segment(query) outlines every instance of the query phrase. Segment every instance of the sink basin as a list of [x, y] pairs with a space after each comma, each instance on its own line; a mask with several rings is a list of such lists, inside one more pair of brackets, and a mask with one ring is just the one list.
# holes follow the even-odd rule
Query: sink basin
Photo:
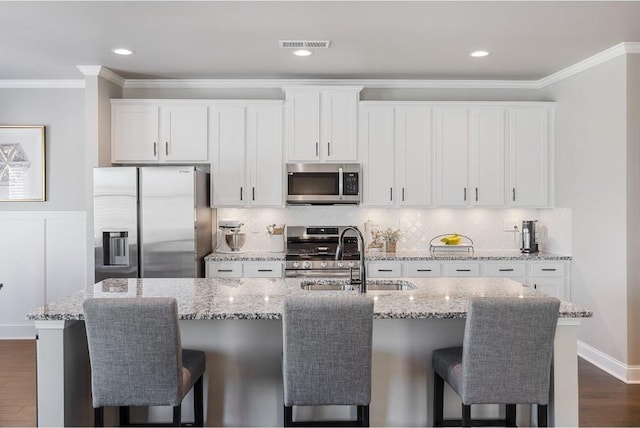
[[374, 280], [370, 281], [367, 281], [367, 290], [376, 291], [406, 291], [415, 290], [416, 286], [412, 283], [408, 281], [400, 280]]
[[304, 281], [301, 283], [301, 287], [303, 290], [314, 291], [351, 291], [357, 289], [348, 283], [348, 281], [326, 280], [316, 280], [314, 281]]
[[[301, 288], [310, 291], [353, 291], [358, 289], [358, 285], [350, 285], [346, 280], [316, 280], [312, 281], [305, 281], [301, 282]], [[367, 291], [406, 291], [415, 290], [416, 286], [412, 282], [401, 280], [372, 280], [367, 282]]]

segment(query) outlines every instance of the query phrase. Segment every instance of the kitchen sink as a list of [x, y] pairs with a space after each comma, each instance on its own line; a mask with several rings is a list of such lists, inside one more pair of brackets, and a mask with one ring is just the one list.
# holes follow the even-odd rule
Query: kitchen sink
[[[300, 286], [303, 290], [314, 291], [354, 291], [358, 289], [358, 285], [351, 285], [347, 280], [315, 280], [311, 281], [303, 281]], [[416, 286], [412, 282], [401, 280], [372, 280], [367, 282], [367, 291], [406, 291], [415, 290]]]

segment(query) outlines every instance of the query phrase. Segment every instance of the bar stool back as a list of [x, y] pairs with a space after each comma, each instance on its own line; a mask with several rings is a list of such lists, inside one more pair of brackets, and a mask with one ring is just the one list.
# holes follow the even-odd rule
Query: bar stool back
[[442, 349], [433, 352], [432, 361], [435, 374], [434, 383], [434, 426], [443, 426], [443, 389], [445, 380], [462, 399], [462, 426], [471, 426], [470, 405], [475, 404], [507, 404], [507, 410], [504, 422], [506, 426], [515, 426], [515, 404], [538, 404], [538, 426], [547, 426], [547, 406], [549, 398], [552, 355], [560, 301], [551, 297], [503, 298], [470, 298], [462, 347]]
[[95, 410], [95, 426], [102, 426], [104, 421], [104, 406], [120, 406], [120, 425], [129, 425], [129, 406], [173, 406], [173, 424], [179, 426], [181, 421], [181, 401], [194, 384], [194, 404], [195, 426], [203, 426], [203, 375], [206, 363], [205, 352], [181, 349], [177, 304], [175, 298], [132, 298], [104, 299], [91, 298], [86, 300], [83, 304], [91, 367], [93, 406]]
[[[284, 396], [284, 426], [369, 426], [369, 406], [371, 398], [371, 367], [372, 345], [373, 299], [362, 296], [306, 296], [285, 299], [283, 321], [283, 374]], [[322, 406], [324, 405], [344, 405], [357, 406], [357, 419], [353, 421], [294, 422], [292, 418], [292, 406]]]

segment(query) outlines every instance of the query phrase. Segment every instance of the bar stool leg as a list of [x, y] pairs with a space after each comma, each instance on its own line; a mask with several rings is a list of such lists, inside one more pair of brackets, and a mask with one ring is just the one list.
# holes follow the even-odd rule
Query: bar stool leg
[[199, 427], [204, 427], [203, 394], [203, 376], [201, 376], [196, 382], [194, 386], [194, 426]]
[[538, 420], [538, 427], [547, 427], [548, 425], [548, 409], [547, 405], [542, 405], [538, 404], [537, 406]]
[[516, 405], [514, 404], [507, 404], [506, 407], [505, 426], [510, 427], [516, 427]]
[[293, 426], [292, 415], [292, 406], [284, 406], [284, 425], [285, 427], [289, 427]]
[[462, 404], [462, 427], [471, 427], [471, 405], [468, 405]]
[[129, 407], [127, 406], [119, 406], [119, 424], [122, 428], [123, 427], [129, 426], [130, 422], [130, 416]]
[[104, 408], [102, 407], [97, 407], [99, 408], [94, 408], [94, 426], [97, 427], [103, 427], [104, 425]]
[[177, 405], [173, 407], [173, 426], [177, 427], [181, 426], [181, 405]]
[[434, 395], [433, 406], [434, 418], [433, 423], [434, 427], [439, 427], [443, 426], [443, 410], [444, 404], [443, 400], [444, 388], [444, 381], [442, 377], [438, 374], [434, 372]]

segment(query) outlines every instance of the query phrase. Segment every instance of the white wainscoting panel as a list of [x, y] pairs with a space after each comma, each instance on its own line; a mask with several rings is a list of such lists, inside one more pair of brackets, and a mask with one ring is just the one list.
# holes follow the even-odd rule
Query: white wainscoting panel
[[0, 213], [0, 283], [4, 284], [0, 291], [0, 339], [35, 338], [34, 323], [25, 319], [26, 314], [41, 305], [83, 289], [86, 282], [86, 213], [77, 211], [8, 211]]

